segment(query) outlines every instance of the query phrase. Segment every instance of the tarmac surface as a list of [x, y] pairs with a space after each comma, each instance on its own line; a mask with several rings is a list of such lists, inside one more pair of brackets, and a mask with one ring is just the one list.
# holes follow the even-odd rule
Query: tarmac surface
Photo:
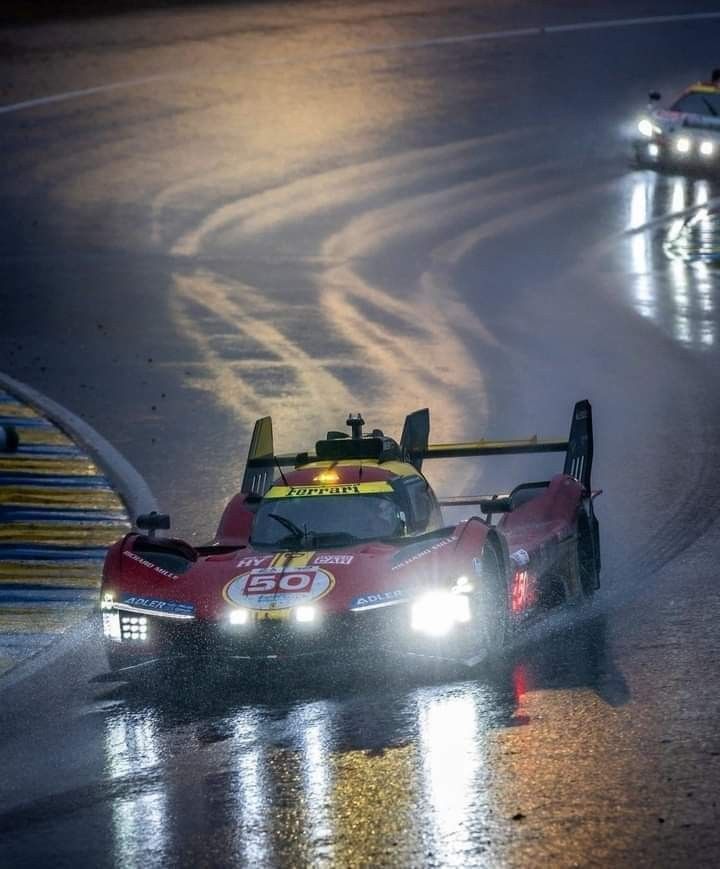
[[[127, 685], [109, 680], [95, 622], [68, 633], [33, 676], [0, 686], [0, 864], [91, 865], [716, 866], [720, 858], [718, 505], [720, 501], [718, 273], [713, 258], [719, 183], [710, 173], [653, 172], [632, 167], [628, 137], [652, 87], [670, 95], [717, 67], [718, 19], [619, 22], [615, 20], [717, 12], [711, 3], [616, 3], [318, 2], [186, 6], [2, 27], [0, 119], [3, 129], [0, 367], [83, 416], [136, 466], [173, 519], [173, 530], [197, 543], [210, 537], [225, 500], [238, 488], [252, 421], [271, 412], [280, 450], [302, 449], [357, 410], [373, 426], [396, 432], [406, 412], [430, 405], [434, 440], [566, 435], [573, 401], [587, 396], [594, 406], [604, 585], [592, 609], [538, 631], [498, 669], [455, 680], [409, 673], [398, 662], [358, 661], [351, 670], [244, 673], [216, 683]], [[553, 472], [553, 460], [519, 458], [439, 468], [431, 477], [439, 494], [497, 490]]]

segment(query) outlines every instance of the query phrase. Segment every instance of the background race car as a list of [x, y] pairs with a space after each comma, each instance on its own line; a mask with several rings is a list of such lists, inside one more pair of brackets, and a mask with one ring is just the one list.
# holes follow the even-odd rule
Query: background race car
[[635, 157], [640, 165], [670, 165], [705, 170], [712, 170], [719, 166], [720, 156], [720, 70], [715, 70], [709, 83], [700, 82], [691, 86], [667, 109], [659, 108], [661, 96], [656, 90], [649, 93], [650, 104], [637, 123], [637, 134], [634, 143]]

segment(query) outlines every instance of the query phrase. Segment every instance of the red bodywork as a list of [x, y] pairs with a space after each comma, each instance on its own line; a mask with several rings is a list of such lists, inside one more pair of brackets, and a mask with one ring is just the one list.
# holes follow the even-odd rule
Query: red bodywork
[[[374, 648], [386, 643], [397, 649], [414, 647], [408, 623], [411, 603], [428, 590], [452, 589], [461, 576], [478, 585], [484, 581], [482, 563], [488, 546], [493, 548], [501, 574], [511, 626], [521, 623], [542, 606], [549, 583], [562, 576], [566, 599], [581, 595], [576, 571], [566, 569], [566, 562], [577, 551], [578, 521], [589, 495], [575, 478], [562, 474], [492, 525], [488, 519], [473, 517], [454, 525], [390, 542], [373, 541], [339, 548], [322, 548], [304, 553], [253, 548], [249, 540], [258, 499], [242, 494], [233, 497], [223, 512], [215, 539], [209, 546], [195, 548], [181, 541], [130, 533], [107, 552], [101, 598], [111, 660], [122, 666], [155, 657], [204, 654], [256, 658], [335, 652], [363, 642]], [[366, 465], [341, 468], [343, 483], [383, 481], [398, 476], [384, 468]], [[312, 604], [318, 612], [318, 624], [312, 627], [292, 623], [295, 600], [300, 605]], [[311, 484], [318, 470], [301, 468], [288, 474], [282, 482], [294, 486]], [[230, 625], [230, 612], [246, 606], [251, 608], [250, 624], [239, 627]], [[109, 636], [111, 619], [121, 619], [123, 635]], [[142, 619], [144, 635], [134, 626]]]

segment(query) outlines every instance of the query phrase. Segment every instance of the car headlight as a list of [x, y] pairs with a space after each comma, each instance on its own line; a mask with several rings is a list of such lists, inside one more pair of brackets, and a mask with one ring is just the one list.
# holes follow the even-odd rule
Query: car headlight
[[439, 637], [448, 634], [456, 624], [469, 622], [471, 617], [470, 602], [467, 595], [455, 592], [443, 591], [433, 591], [425, 594], [412, 603], [411, 610], [411, 626], [413, 630], [431, 636]]
[[105, 611], [102, 615], [103, 627], [103, 633], [105, 638], [117, 641], [121, 641], [120, 616], [118, 611], [110, 612]]
[[143, 641], [147, 640], [148, 620], [146, 616], [139, 616], [123, 612], [120, 615], [120, 628], [123, 641]]
[[113, 609], [115, 604], [115, 600], [114, 595], [110, 592], [105, 592], [102, 597], [100, 605], [102, 611], [108, 611]]
[[316, 621], [317, 617], [317, 609], [313, 606], [303, 605], [305, 606], [297, 606], [293, 611], [293, 617], [295, 622], [306, 624]]
[[685, 154], [689, 152], [691, 148], [691, 140], [686, 137], [679, 137], [675, 143], [675, 147], [678, 152]]
[[704, 140], [700, 145], [699, 149], [702, 156], [709, 157], [713, 155], [715, 149], [713, 141]]
[[638, 130], [640, 134], [648, 138], [651, 138], [657, 129], [648, 118], [643, 117], [639, 121], [637, 125]]
[[231, 625], [236, 626], [246, 625], [250, 619], [250, 614], [248, 610], [239, 608], [231, 611], [229, 614], [229, 621]]

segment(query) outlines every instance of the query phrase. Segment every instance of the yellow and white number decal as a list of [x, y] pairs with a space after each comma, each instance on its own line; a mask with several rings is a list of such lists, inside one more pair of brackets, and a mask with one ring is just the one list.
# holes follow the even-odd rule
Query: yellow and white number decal
[[334, 576], [329, 572], [316, 566], [300, 567], [270, 567], [264, 568], [256, 568], [233, 579], [225, 588], [225, 597], [230, 603], [249, 609], [260, 611], [286, 610], [301, 605], [313, 603], [328, 594], [333, 588], [335, 581]]

